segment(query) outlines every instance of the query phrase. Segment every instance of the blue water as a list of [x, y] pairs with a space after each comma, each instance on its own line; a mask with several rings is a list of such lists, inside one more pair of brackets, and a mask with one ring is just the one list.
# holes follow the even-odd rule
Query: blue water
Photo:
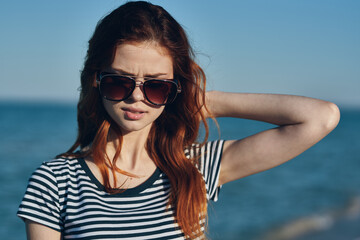
[[[288, 225], [294, 221], [315, 215], [333, 216], [334, 223], [325, 230], [329, 231], [332, 229], [342, 236], [340, 225], [344, 225], [344, 221], [340, 219], [341, 214], [332, 214], [346, 211], [350, 209], [358, 217], [355, 207], [349, 209], [349, 202], [360, 197], [360, 120], [360, 110], [349, 110], [343, 109], [341, 121], [338, 127], [329, 135], [316, 145], [295, 159], [274, 169], [227, 184], [222, 188], [219, 201], [211, 204], [209, 208], [210, 219], [209, 226], [211, 239], [243, 239], [247, 240], [258, 239], [269, 239], [269, 234]], [[41, 162], [53, 158], [56, 154], [66, 151], [74, 141], [76, 134], [76, 106], [72, 104], [0, 102], [0, 182], [1, 186], [0, 213], [3, 222], [0, 226], [0, 235], [2, 239], [25, 239], [24, 223], [16, 217], [16, 211], [25, 190], [28, 178], [32, 172]], [[239, 119], [225, 119], [218, 119], [221, 129], [221, 137], [225, 139], [232, 139], [241, 138], [273, 126], [258, 122]], [[211, 138], [215, 138], [218, 134], [216, 128], [212, 126]], [[360, 237], [360, 229], [352, 227], [352, 231]], [[321, 237], [315, 239], [330, 239]]]

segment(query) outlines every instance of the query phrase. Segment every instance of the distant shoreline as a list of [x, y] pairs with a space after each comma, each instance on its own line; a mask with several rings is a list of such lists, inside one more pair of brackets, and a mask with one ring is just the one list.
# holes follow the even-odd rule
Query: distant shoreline
[[[58, 105], [56, 106], [66, 105], [70, 106], [73, 105], [77, 105], [78, 101], [77, 99], [46, 99], [38, 98], [40, 99], [32, 98], [27, 99], [27, 98], [22, 99], [8, 98], [4, 98], [0, 97], [0, 105], [52, 105]], [[339, 103], [338, 105], [340, 109], [340, 111], [360, 111], [360, 103], [358, 104], [343, 104]]]

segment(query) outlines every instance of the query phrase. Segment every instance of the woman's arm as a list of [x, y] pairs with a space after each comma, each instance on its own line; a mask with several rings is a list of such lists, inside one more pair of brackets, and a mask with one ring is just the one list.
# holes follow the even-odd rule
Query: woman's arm
[[61, 233], [50, 228], [30, 220], [25, 220], [27, 237], [28, 240], [60, 240], [61, 238]]
[[219, 185], [223, 184], [240, 178], [272, 168], [285, 162], [295, 157], [319, 141], [329, 133], [337, 126], [340, 116], [338, 107], [332, 103], [316, 99], [290, 95], [262, 94], [228, 93], [215, 91], [211, 91], [206, 93], [206, 102], [209, 110], [214, 117], [232, 117], [250, 119], [262, 121], [278, 125], [279, 127], [261, 132], [243, 139], [226, 141], [224, 146], [222, 158]]

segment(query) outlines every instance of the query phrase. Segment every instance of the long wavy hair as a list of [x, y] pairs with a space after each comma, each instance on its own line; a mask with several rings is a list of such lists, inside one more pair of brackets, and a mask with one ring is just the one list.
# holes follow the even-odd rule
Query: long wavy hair
[[[182, 91], [172, 103], [166, 106], [162, 114], [153, 123], [145, 146], [148, 153], [156, 165], [169, 177], [171, 188], [169, 206], [175, 207], [175, 220], [179, 225], [185, 236], [192, 239], [201, 235], [202, 220], [206, 217], [207, 205], [205, 183], [201, 175], [195, 166], [197, 159], [188, 159], [184, 153], [184, 148], [189, 146], [197, 140], [200, 122], [203, 121], [205, 129], [204, 143], [208, 137], [208, 127], [202, 109], [206, 109], [204, 95], [206, 79], [203, 70], [195, 63], [193, 51], [188, 41], [185, 31], [171, 15], [161, 7], [150, 3], [142, 2], [129, 2], [116, 9], [99, 21], [90, 42], [81, 76], [81, 92], [77, 108], [78, 128], [78, 136], [72, 147], [65, 153], [58, 156], [65, 156], [84, 157], [91, 156], [102, 174], [103, 183], [107, 192], [114, 193], [119, 191], [118, 186], [111, 186], [109, 170], [112, 172], [113, 182], [116, 183], [116, 171], [131, 177], [131, 174], [117, 168], [115, 163], [120, 154], [122, 138], [121, 130], [106, 112], [103, 106], [102, 99], [98, 90], [94, 85], [94, 80], [98, 72], [112, 64], [116, 47], [120, 44], [128, 42], [154, 42], [168, 51], [173, 61], [174, 76], [180, 83]], [[114, 158], [110, 160], [105, 151], [110, 128], [117, 134], [119, 141]], [[82, 151], [77, 151], [78, 147]]]

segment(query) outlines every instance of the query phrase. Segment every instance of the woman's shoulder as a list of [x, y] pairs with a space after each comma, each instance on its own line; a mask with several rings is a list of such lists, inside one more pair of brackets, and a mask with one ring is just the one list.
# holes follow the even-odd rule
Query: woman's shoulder
[[80, 163], [81, 159], [69, 157], [58, 157], [60, 158], [56, 158], [46, 161], [42, 162], [42, 164], [35, 170], [34, 174], [41, 172], [46, 172], [51, 175], [55, 176], [63, 176], [63, 175], [75, 173], [77, 170], [81, 168], [81, 167]]
[[203, 143], [195, 143], [190, 146], [185, 150], [185, 154], [188, 158], [193, 159], [194, 163], [198, 170], [202, 175], [205, 182], [207, 193], [207, 199], [214, 200], [212, 201], [217, 201], [220, 188], [218, 187], [219, 183], [220, 166], [222, 154], [223, 147], [225, 140], [216, 140]]
[[194, 164], [202, 174], [209, 171], [216, 171], [219, 169], [222, 156], [224, 140], [218, 140], [210, 141], [203, 143], [195, 143], [185, 149], [185, 155], [188, 159], [192, 159]]
[[185, 148], [185, 155], [189, 158], [193, 158], [198, 156], [212, 154], [217, 152], [221, 154], [222, 150], [225, 140], [219, 139], [217, 140], [210, 141], [203, 143], [196, 142]]

